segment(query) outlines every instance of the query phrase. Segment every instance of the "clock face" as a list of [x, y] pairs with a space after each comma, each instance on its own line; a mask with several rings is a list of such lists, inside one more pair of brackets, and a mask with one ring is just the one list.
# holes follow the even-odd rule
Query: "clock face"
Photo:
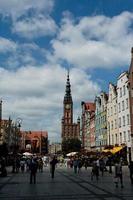
[[66, 104], [65, 107], [66, 109], [70, 109], [70, 105], [68, 104]]

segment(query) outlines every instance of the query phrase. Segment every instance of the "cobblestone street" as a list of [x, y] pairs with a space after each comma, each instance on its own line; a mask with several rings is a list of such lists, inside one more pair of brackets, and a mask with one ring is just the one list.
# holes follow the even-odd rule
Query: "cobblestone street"
[[125, 200], [133, 200], [133, 187], [130, 183], [130, 181], [127, 167], [124, 168], [124, 187], [122, 190], [120, 187], [116, 188], [113, 181], [113, 173], [111, 176], [107, 171], [103, 177], [100, 176], [98, 183], [95, 179], [91, 182], [90, 175], [90, 168], [86, 172], [83, 168], [81, 174], [74, 174], [73, 169], [68, 169], [64, 168], [56, 168], [55, 178], [52, 180], [49, 172], [49, 168], [45, 168], [43, 173], [39, 172], [37, 174], [37, 184], [29, 184], [29, 175], [26, 171], [24, 174], [20, 173], [18, 174], [14, 174], [8, 173], [8, 177], [0, 178], [0, 199], [7, 200], [16, 200], [18, 199], [23, 200], [27, 199], [28, 200], [32, 199], [33, 200], [39, 200], [48, 199], [46, 200], [57, 199], [65, 200], [74, 199], [83, 200], [87, 199], [102, 200], [118, 200], [116, 199]]

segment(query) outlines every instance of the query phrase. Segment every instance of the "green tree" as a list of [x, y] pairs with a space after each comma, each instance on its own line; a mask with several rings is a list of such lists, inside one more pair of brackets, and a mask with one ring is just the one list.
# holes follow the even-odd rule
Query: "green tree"
[[64, 154], [66, 154], [70, 152], [79, 152], [81, 149], [81, 141], [79, 139], [75, 138], [71, 139], [63, 140], [62, 143], [62, 150]]

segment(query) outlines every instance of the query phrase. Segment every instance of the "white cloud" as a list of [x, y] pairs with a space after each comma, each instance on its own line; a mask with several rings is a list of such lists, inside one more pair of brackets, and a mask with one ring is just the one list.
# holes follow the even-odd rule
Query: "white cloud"
[[21, 35], [23, 37], [30, 38], [28, 39], [36, 38], [47, 35], [51, 35], [55, 34], [57, 27], [53, 19], [52, 18], [41, 15], [39, 15], [39, 16], [31, 18], [24, 18], [23, 20], [17, 21], [14, 25], [12, 29], [13, 32], [19, 34], [17, 35]]
[[[66, 78], [67, 73], [65, 69], [58, 65], [50, 66], [51, 65], [46, 65], [38, 68], [30, 66], [22, 67], [16, 71], [10, 71], [0, 68], [0, 78], [1, 82], [0, 86], [1, 96], [3, 100], [3, 117], [7, 117], [10, 115], [14, 120], [18, 117], [23, 119], [22, 129], [42, 130], [47, 130], [51, 140], [59, 140], [61, 131], [61, 119], [63, 115], [63, 99], [65, 94], [65, 90]], [[100, 90], [99, 86], [91, 80], [91, 77], [86, 75], [84, 71], [78, 69], [74, 69], [70, 71], [70, 79], [72, 87], [72, 95], [74, 103], [75, 110], [77, 110], [75, 114], [79, 114], [81, 109], [80, 106], [82, 100], [93, 100], [95, 96]]]
[[60, 60], [64, 60], [73, 65], [80, 68], [107, 68], [118, 67], [122, 65], [126, 65], [129, 61], [130, 57], [129, 53], [132, 46], [133, 36], [133, 13], [128, 12], [124, 12], [119, 15], [111, 18], [104, 16], [82, 17], [78, 21], [71, 17], [67, 17], [63, 18], [58, 36], [58, 37], [54, 39], [51, 43], [53, 48], [53, 54], [48, 58], [54, 61]]
[[17, 46], [18, 45], [14, 42], [8, 39], [1, 37], [0, 38], [0, 53], [8, 53], [16, 50]]
[[33, 10], [34, 12], [41, 13], [39, 12], [49, 13], [51, 12], [53, 8], [54, 2], [53, 0], [23, 0], [17, 1], [19, 0], [0, 0], [0, 12], [4, 17], [8, 16], [12, 18], [15, 21], [20, 17], [24, 15], [28, 12]]
[[13, 33], [15, 33], [20, 36], [23, 37], [30, 39], [36, 38], [41, 36], [52, 35], [56, 32], [57, 27], [54, 20], [50, 17], [54, 4], [53, 0], [46, 1], [48, 0], [24, 0], [20, 1], [16, 0], [12, 0], [8, 1], [9, 0], [3, 0], [5, 1], [0, 1], [0, 13], [4, 18], [7, 17], [11, 19], [12, 23], [12, 27], [11, 29]]

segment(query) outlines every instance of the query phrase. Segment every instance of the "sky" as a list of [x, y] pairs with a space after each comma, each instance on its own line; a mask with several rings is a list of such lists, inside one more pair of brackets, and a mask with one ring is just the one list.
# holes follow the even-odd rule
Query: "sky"
[[94, 102], [95, 96], [102, 91], [108, 92], [108, 86], [109, 82], [116, 84], [118, 76], [124, 71], [129, 69], [131, 57], [131, 48], [133, 45], [133, 4], [132, 0], [55, 0], [0, 0], [0, 98], [3, 102], [3, 118], [6, 119], [10, 116], [13, 121], [17, 121], [18, 117], [22, 119], [21, 129], [27, 131], [44, 130], [48, 131], [48, 137], [51, 142], [60, 142], [61, 136], [61, 119], [63, 115], [63, 100], [65, 93], [65, 88], [68, 68], [69, 69], [72, 95], [74, 107], [74, 122], [81, 114], [81, 101], [90, 102]]

